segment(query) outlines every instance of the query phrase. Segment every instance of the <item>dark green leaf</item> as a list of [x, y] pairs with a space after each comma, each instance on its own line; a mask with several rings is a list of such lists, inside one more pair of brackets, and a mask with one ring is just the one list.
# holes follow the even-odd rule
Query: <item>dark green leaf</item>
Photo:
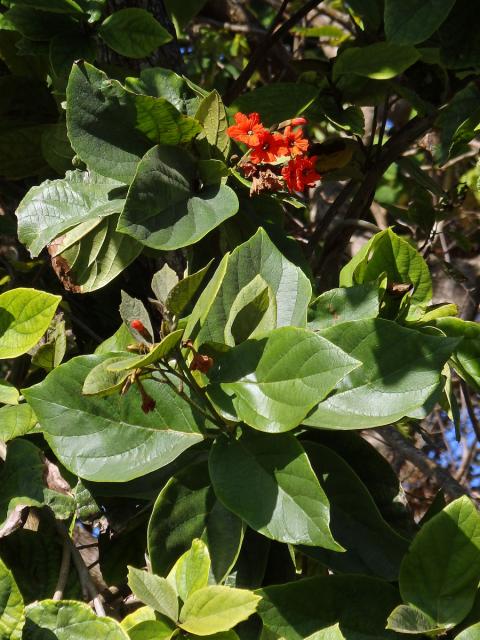
[[344, 550], [334, 540], [329, 528], [329, 503], [315, 475], [305, 452], [294, 436], [285, 434], [274, 436], [245, 429], [239, 439], [218, 437], [212, 448], [209, 461], [209, 468], [215, 493], [225, 506], [240, 517], [255, 530], [272, 539], [287, 543], [319, 546], [337, 551]]
[[143, 58], [149, 56], [159, 47], [172, 40], [172, 36], [155, 18], [150, 12], [140, 8], [125, 8], [111, 14], [102, 23], [99, 30], [99, 34], [109, 47], [121, 55], [133, 58]]
[[235, 111], [240, 111], [244, 113], [259, 112], [263, 122], [267, 127], [302, 114], [318, 95], [318, 88], [312, 85], [291, 83], [272, 83], [243, 94], [236, 99], [232, 106]]
[[176, 145], [187, 143], [203, 130], [200, 124], [196, 119], [181, 114], [174, 105], [164, 98], [160, 98], [144, 95], [138, 95], [135, 100], [137, 112], [137, 117], [136, 128], [155, 144]]
[[324, 330], [322, 335], [353, 357], [361, 361], [363, 366], [355, 370], [340, 384], [336, 393], [325, 400], [304, 420], [305, 424], [328, 429], [350, 429], [369, 428], [393, 422], [421, 407], [428, 404], [430, 398], [435, 395], [441, 383], [441, 373], [443, 366], [458, 344], [455, 340], [421, 333], [401, 326], [391, 321], [380, 319], [367, 319], [342, 323]]
[[420, 55], [414, 47], [382, 42], [378, 42], [364, 47], [351, 47], [342, 51], [336, 60], [333, 69], [333, 78], [337, 79], [344, 74], [351, 74], [378, 80], [385, 80], [393, 78], [402, 73], [420, 59]]
[[403, 45], [415, 45], [428, 39], [440, 26], [446, 19], [455, 3], [455, 0], [403, 0], [399, 2], [395, 0], [385, 0], [385, 31], [387, 39], [393, 43]]
[[128, 234], [148, 246], [156, 249], [169, 250], [187, 246], [196, 242], [228, 218], [238, 211], [238, 200], [234, 192], [228, 187], [221, 184], [213, 185], [202, 188], [198, 180], [198, 169], [195, 160], [188, 152], [178, 148], [163, 146], [156, 146], [147, 153], [140, 162], [137, 173], [128, 193], [125, 207], [119, 221], [118, 230]]
[[357, 320], [377, 317], [379, 312], [379, 288], [375, 283], [333, 289], [324, 293], [311, 303], [308, 312], [308, 327], [313, 330], [321, 330], [333, 325], [350, 320]]
[[153, 572], [163, 575], [168, 573], [180, 555], [189, 549], [194, 538], [200, 538], [207, 544], [212, 564], [212, 573], [216, 582], [221, 582], [232, 567], [237, 557], [243, 537], [243, 526], [241, 520], [223, 506], [216, 497], [210, 484], [207, 465], [202, 463], [186, 467], [172, 477], [160, 493], [155, 503], [148, 529], [148, 549]]
[[145, 415], [142, 410], [140, 393], [134, 388], [130, 389], [126, 398], [114, 396], [86, 399], [82, 394], [83, 383], [89, 371], [103, 360], [103, 356], [82, 356], [73, 359], [51, 372], [43, 382], [23, 391], [24, 395], [33, 408], [50, 445], [61, 462], [81, 477], [97, 481], [121, 482], [141, 476], [166, 465], [177, 457], [183, 451], [203, 439], [198, 429], [203, 420], [192, 411], [191, 407], [167, 386], [149, 381], [143, 383], [146, 391], [156, 403], [156, 409]]

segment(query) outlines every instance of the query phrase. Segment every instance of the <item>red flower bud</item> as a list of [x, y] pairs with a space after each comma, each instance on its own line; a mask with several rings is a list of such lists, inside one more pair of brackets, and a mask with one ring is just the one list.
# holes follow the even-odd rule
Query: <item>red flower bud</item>
[[306, 118], [302, 117], [296, 117], [298, 118], [293, 118], [291, 121], [291, 126], [295, 126], [304, 125], [308, 122]]
[[130, 325], [132, 329], [136, 330], [141, 333], [145, 331], [145, 327], [142, 322], [138, 319], [135, 319], [131, 321]]
[[154, 410], [156, 406], [156, 404], [155, 400], [146, 394], [143, 396], [141, 408], [144, 413], [148, 413]]

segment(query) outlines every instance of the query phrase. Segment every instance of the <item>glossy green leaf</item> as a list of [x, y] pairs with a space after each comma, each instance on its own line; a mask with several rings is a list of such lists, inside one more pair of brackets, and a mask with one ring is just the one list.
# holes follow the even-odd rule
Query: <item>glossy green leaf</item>
[[78, 293], [85, 293], [97, 290], [105, 286], [131, 264], [139, 255], [143, 249], [142, 245], [132, 238], [117, 232], [118, 214], [96, 218], [80, 225], [58, 238], [50, 245], [49, 251], [53, 258], [53, 266], [66, 289]]
[[478, 637], [480, 637], [480, 622], [473, 625], [464, 630], [459, 634], [457, 635], [455, 640], [477, 640]]
[[480, 578], [480, 517], [474, 504], [466, 497], [462, 497], [449, 504], [444, 510], [429, 520], [415, 537], [402, 563], [400, 574], [400, 591], [404, 602], [414, 606], [435, 621], [436, 626], [448, 629], [462, 621], [472, 607]]
[[207, 586], [211, 564], [209, 552], [207, 547], [203, 541], [199, 539], [193, 539], [191, 548], [182, 555], [177, 561], [167, 577], [168, 581], [175, 586], [177, 592], [181, 600], [185, 602], [191, 594], [198, 590]]
[[125, 381], [131, 372], [127, 368], [122, 366], [120, 370], [110, 369], [117, 363], [125, 364], [126, 354], [118, 354], [114, 355], [110, 354], [107, 358], [103, 360], [89, 371], [84, 381], [82, 389], [82, 394], [86, 396], [95, 396], [102, 397], [116, 393], [120, 393]]
[[10, 405], [17, 405], [19, 401], [20, 395], [18, 390], [9, 382], [5, 380], [0, 380], [0, 403]]
[[385, 630], [387, 616], [399, 601], [397, 589], [387, 582], [373, 577], [331, 575], [311, 578], [276, 586], [270, 586], [257, 591], [262, 597], [258, 612], [262, 619], [265, 629], [272, 633], [274, 638], [283, 638], [287, 640], [301, 640], [310, 637], [320, 640], [332, 640], [332, 631], [338, 625], [333, 636], [333, 640], [397, 640], [402, 637]]
[[0, 359], [16, 357], [25, 353], [35, 345], [48, 328], [60, 301], [61, 297], [33, 289], [23, 288], [16, 288], [0, 294]]
[[180, 329], [169, 334], [159, 343], [153, 346], [152, 350], [148, 354], [141, 356], [132, 355], [119, 361], [113, 362], [106, 367], [110, 371], [115, 372], [140, 368], [148, 366], [155, 363], [164, 358], [179, 344], [184, 331]]
[[119, 221], [118, 230], [132, 236], [144, 244], [155, 249], [170, 250], [186, 246], [195, 243], [228, 218], [234, 215], [238, 209], [238, 200], [234, 192], [226, 185], [220, 184], [202, 187], [197, 178], [197, 165], [193, 157], [186, 151], [177, 147], [156, 146], [143, 157], [127, 196], [125, 207]]
[[191, 547], [192, 541], [196, 538], [201, 538], [207, 545], [211, 559], [213, 577], [219, 583], [230, 570], [236, 560], [243, 537], [243, 526], [241, 520], [222, 505], [215, 495], [210, 483], [207, 465], [203, 462], [187, 467], [173, 476], [167, 483], [156, 500], [148, 528], [148, 550], [152, 568], [155, 573], [163, 575], [169, 572], [177, 559]]
[[344, 550], [335, 541], [329, 529], [329, 502], [314, 473], [304, 449], [291, 433], [274, 436], [245, 429], [238, 439], [222, 437], [217, 438], [211, 450], [209, 461], [209, 470], [215, 492], [223, 504], [255, 530], [272, 539], [288, 543], [322, 547], [337, 551]]
[[178, 596], [176, 591], [166, 579], [152, 574], [145, 571], [129, 567], [128, 580], [128, 584], [134, 595], [140, 600], [160, 613], [165, 615], [173, 621], [177, 621], [179, 608], [178, 601]]
[[230, 146], [230, 139], [227, 133], [227, 129], [228, 125], [226, 111], [220, 96], [215, 89], [201, 101], [195, 116], [196, 120], [202, 125], [208, 142], [216, 151], [213, 156], [217, 155], [221, 158], [227, 158]]
[[378, 80], [385, 80], [393, 78], [402, 73], [420, 59], [420, 54], [414, 47], [384, 42], [378, 42], [364, 47], [350, 47], [342, 51], [335, 61], [333, 69], [333, 77], [338, 80], [342, 75], [351, 74]]
[[0, 558], [0, 640], [22, 640], [22, 629], [24, 625], [25, 619], [23, 599], [11, 572]]
[[261, 113], [263, 123], [267, 126], [273, 125], [302, 114], [318, 95], [318, 88], [314, 85], [295, 83], [276, 82], [256, 88], [252, 91], [244, 93], [236, 99], [232, 106], [234, 111], [240, 111], [244, 113], [255, 112]]
[[34, 410], [50, 446], [63, 464], [82, 478], [98, 481], [123, 482], [146, 474], [168, 464], [189, 447], [202, 440], [198, 427], [203, 424], [203, 419], [191, 409], [190, 405], [167, 386], [149, 381], [143, 383], [146, 391], [156, 403], [156, 408], [148, 414], [142, 413], [140, 392], [132, 387], [125, 398], [114, 396], [86, 399], [82, 394], [83, 383], [90, 370], [103, 360], [105, 356], [80, 356], [69, 361], [51, 372], [43, 382], [23, 391], [25, 396]]
[[7, 406], [0, 408], [0, 439], [6, 442], [20, 436], [24, 435], [33, 429], [37, 422], [36, 417], [28, 404], [20, 404], [13, 406]]
[[74, 512], [74, 501], [72, 497], [57, 492], [46, 487], [44, 478], [46, 471], [45, 464], [41, 450], [28, 440], [16, 439], [9, 443], [5, 463], [0, 472], [0, 538], [3, 534], [2, 529], [15, 512], [26, 506], [32, 506], [41, 507], [46, 505], [51, 507], [60, 519], [68, 517]]
[[398, 534], [385, 522], [366, 487], [350, 466], [330, 448], [309, 441], [303, 443], [311, 464], [330, 503], [330, 527], [335, 540], [345, 548], [345, 553], [333, 553], [326, 550], [307, 547], [303, 548], [304, 553], [313, 557], [332, 569], [344, 573], [357, 573], [376, 576], [389, 581], [397, 581], [401, 561], [408, 547], [408, 542]]
[[438, 626], [433, 619], [415, 607], [410, 605], [399, 605], [393, 610], [388, 619], [387, 629], [393, 630], [403, 634], [426, 634], [433, 637], [443, 633], [444, 629]]
[[79, 3], [74, 0], [15, 0], [15, 5], [22, 7], [31, 7], [40, 10], [55, 13], [62, 13], [78, 15], [82, 13], [82, 9]]
[[135, 103], [137, 111], [137, 119], [136, 128], [155, 144], [176, 145], [187, 143], [203, 130], [200, 124], [196, 119], [181, 114], [174, 105], [164, 98], [160, 98], [144, 95], [140, 95], [135, 98]]
[[342, 323], [324, 330], [322, 335], [353, 357], [361, 361], [364, 365], [356, 369], [339, 384], [336, 392], [318, 405], [304, 421], [307, 425], [329, 429], [350, 429], [369, 428], [391, 423], [428, 404], [439, 388], [443, 366], [458, 344], [457, 340], [421, 333], [401, 326], [388, 320], [378, 319], [368, 319]]
[[277, 317], [276, 300], [271, 288], [260, 274], [258, 275], [239, 291], [231, 306], [224, 334], [226, 343], [236, 345], [248, 339], [267, 332], [275, 328]]
[[432, 283], [430, 274], [427, 264], [420, 254], [411, 244], [394, 233], [390, 228], [373, 237], [367, 246], [366, 250], [360, 254], [360, 259], [356, 256], [351, 262], [355, 269], [351, 273], [350, 263], [341, 271], [340, 282], [346, 286], [351, 279], [355, 283], [366, 283], [376, 281], [381, 275], [386, 273], [389, 285], [400, 284], [409, 284], [414, 287], [409, 298], [410, 307], [406, 318], [410, 320], [416, 319], [422, 315], [432, 297]]
[[73, 171], [68, 173], [64, 179], [51, 181], [47, 180], [40, 185], [32, 188], [22, 200], [17, 210], [19, 240], [26, 245], [32, 256], [37, 256], [43, 248], [59, 235], [81, 223], [99, 216], [121, 211], [123, 204], [123, 199], [113, 198], [110, 193], [121, 185], [118, 181], [112, 180], [91, 172]]
[[403, 45], [415, 45], [428, 39], [440, 26], [446, 20], [456, 0], [403, 0], [399, 2], [395, 0], [385, 0], [385, 31], [387, 39], [393, 43]]
[[466, 321], [459, 318], [440, 318], [435, 321], [435, 326], [439, 328], [448, 336], [454, 338], [463, 338], [455, 350], [451, 361], [459, 375], [467, 381], [475, 390], [480, 391], [480, 325], [475, 322]]
[[288, 431], [298, 426], [309, 411], [319, 402], [348, 374], [360, 365], [359, 361], [350, 357], [331, 343], [309, 330], [291, 327], [280, 327], [261, 337], [250, 339], [235, 347], [216, 360], [216, 364], [209, 377], [213, 384], [218, 384], [229, 394], [236, 394], [233, 403], [240, 419], [256, 429], [273, 433]]
[[197, 345], [208, 341], [234, 345], [233, 337], [227, 334], [226, 329], [232, 307], [241, 290], [260, 275], [274, 293], [276, 308], [276, 326], [306, 326], [307, 307], [311, 297], [311, 285], [302, 270], [284, 257], [261, 227], [252, 238], [240, 245], [220, 264], [210, 282], [200, 297], [191, 315], [185, 331], [185, 336], [194, 338]]
[[117, 621], [111, 618], [97, 616], [90, 606], [84, 603], [70, 600], [58, 601], [44, 600], [28, 606], [26, 612], [27, 617], [22, 640], [96, 640], [100, 638], [108, 638], [108, 640], [128, 640], [128, 636]]
[[206, 274], [211, 264], [211, 262], [205, 266], [205, 267], [194, 273], [187, 276], [171, 287], [163, 300], [168, 310], [175, 315], [179, 316], [192, 299], [203, 281]]
[[150, 11], [139, 8], [124, 8], [111, 14], [102, 23], [99, 30], [99, 35], [109, 47], [121, 55], [131, 58], [143, 58], [149, 56], [159, 47], [172, 40], [172, 36], [155, 18]]
[[218, 585], [205, 587], [196, 591], [187, 599], [180, 613], [180, 627], [189, 632], [202, 636], [207, 636], [229, 630], [252, 615], [256, 610], [260, 597], [247, 590], [241, 589], [236, 589]]
[[308, 328], [315, 330], [321, 330], [333, 325], [346, 321], [373, 318], [377, 317], [379, 313], [379, 287], [373, 283], [333, 289], [322, 294], [311, 303], [308, 312]]
[[67, 127], [69, 139], [77, 155], [93, 170], [102, 175], [129, 184], [133, 178], [139, 161], [152, 143], [135, 127], [137, 115], [134, 94], [129, 92], [117, 81], [108, 78], [106, 74], [87, 63], [78, 63], [73, 66], [67, 88]]
[[122, 323], [118, 330], [111, 336], [105, 340], [95, 349], [94, 354], [101, 355], [108, 353], [117, 351], [118, 352], [126, 351], [128, 346], [134, 342], [132, 335], [125, 323]]
[[154, 621], [156, 618], [155, 610], [149, 606], [143, 606], [129, 614], [122, 620], [120, 624], [125, 631], [129, 632], [133, 628], [139, 624], [143, 622], [150, 621]]

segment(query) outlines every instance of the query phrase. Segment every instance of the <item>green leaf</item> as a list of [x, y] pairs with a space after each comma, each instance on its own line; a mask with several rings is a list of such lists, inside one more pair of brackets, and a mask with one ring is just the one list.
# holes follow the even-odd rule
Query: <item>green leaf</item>
[[7, 406], [0, 408], [0, 440], [6, 442], [20, 436], [24, 435], [33, 429], [37, 422], [36, 417], [28, 404], [20, 404], [13, 406]]
[[115, 214], [90, 220], [81, 224], [56, 239], [49, 247], [49, 252], [52, 257], [52, 265], [66, 289], [78, 293], [86, 293], [102, 288], [121, 273], [142, 252], [143, 246], [131, 237], [127, 237], [116, 230], [119, 216]]
[[387, 582], [373, 577], [331, 575], [305, 579], [276, 586], [270, 586], [257, 591], [262, 597], [258, 612], [264, 624], [264, 629], [272, 633], [274, 638], [283, 638], [287, 640], [301, 640], [311, 637], [320, 640], [332, 640], [332, 634], [331, 627], [339, 626], [333, 636], [333, 640], [398, 640], [402, 637], [385, 630], [387, 616], [399, 600], [397, 589]]
[[165, 0], [165, 4], [169, 12], [182, 30], [190, 21], [203, 7], [206, 3], [207, 0], [184, 0], [180, 3], [176, 0]]
[[480, 622], [473, 625], [464, 630], [458, 635], [457, 635], [455, 640], [475, 640], [479, 637], [480, 633]]
[[293, 435], [289, 434], [276, 435], [273, 449], [272, 436], [245, 429], [239, 439], [229, 439], [223, 436], [216, 439], [210, 453], [209, 470], [216, 495], [226, 507], [245, 521], [253, 529], [272, 539], [287, 543], [319, 546], [337, 551], [344, 550], [334, 540], [329, 528], [329, 502], [313, 471], [305, 451]]
[[439, 31], [441, 47], [441, 56], [443, 65], [449, 69], [463, 70], [478, 67], [480, 60], [480, 48], [478, 39], [476, 35], [480, 26], [480, 15], [476, 9], [476, 5], [469, 0], [456, 0], [455, 5]]
[[8, 531], [1, 531], [4, 527], [8, 529], [9, 518], [14, 517], [17, 512], [26, 506], [33, 506], [40, 507], [48, 505], [56, 512], [58, 518], [67, 518], [74, 512], [74, 501], [72, 497], [57, 492], [46, 487], [44, 479], [46, 474], [45, 464], [43, 454], [36, 446], [27, 440], [15, 439], [9, 443], [5, 462], [0, 474], [0, 537]]
[[402, 563], [399, 583], [403, 601], [417, 608], [432, 619], [438, 627], [449, 629], [463, 620], [472, 607], [480, 578], [480, 517], [474, 504], [466, 497], [462, 497], [449, 504], [444, 510], [429, 520], [416, 535]]
[[451, 361], [455, 369], [464, 380], [476, 390], [480, 392], [480, 325], [475, 322], [466, 321], [459, 318], [439, 318], [434, 322], [435, 326], [442, 330], [450, 338], [463, 338], [453, 353]]
[[74, 152], [68, 139], [66, 128], [66, 124], [64, 122], [46, 126], [42, 135], [41, 142], [43, 156], [48, 163], [58, 174], [63, 175], [72, 168], [72, 161], [74, 156]]
[[148, 340], [139, 332], [131, 327], [132, 320], [140, 320], [148, 333], [152, 342], [154, 333], [148, 312], [144, 305], [139, 299], [129, 296], [126, 292], [122, 291], [121, 294], [121, 302], [119, 310], [120, 314], [125, 326], [128, 328], [131, 334], [138, 341], [150, 346], [150, 340]]
[[[139, 78], [128, 77], [125, 81], [126, 88], [136, 93], [159, 98], [164, 98], [178, 109], [182, 113], [187, 112], [187, 106], [192, 99], [184, 97], [191, 95], [185, 78], [168, 69], [154, 67], [142, 69]], [[197, 98], [192, 98], [195, 103]]]
[[330, 527], [335, 540], [345, 548], [345, 553], [338, 554], [322, 549], [303, 547], [302, 551], [335, 571], [343, 573], [356, 573], [380, 577], [392, 582], [397, 580], [401, 561], [408, 547], [408, 541], [399, 535], [385, 522], [366, 487], [350, 466], [338, 455], [333, 450], [319, 444], [307, 441], [303, 444], [313, 468], [330, 503]]
[[39, 347], [32, 359], [32, 364], [36, 366], [44, 369], [48, 372], [61, 364], [66, 352], [67, 340], [64, 321], [57, 321], [52, 331], [49, 331], [47, 341]]
[[163, 300], [168, 310], [175, 315], [179, 316], [190, 302], [196, 293], [212, 263], [210, 261], [205, 267], [194, 273], [187, 276], [172, 286], [167, 295]]
[[393, 43], [403, 45], [414, 45], [425, 41], [435, 32], [446, 19], [455, 3], [455, 0], [404, 0], [400, 2], [393, 0], [385, 0], [385, 31], [387, 39]]
[[398, 76], [420, 59], [420, 54], [414, 47], [384, 42], [379, 42], [363, 47], [351, 47], [342, 51], [337, 58], [333, 67], [333, 76], [336, 81], [344, 74], [351, 74], [379, 80], [386, 80]]
[[434, 125], [439, 128], [441, 144], [438, 153], [439, 159], [442, 163], [446, 161], [452, 151], [452, 145], [459, 129], [471, 116], [477, 112], [480, 98], [480, 91], [476, 84], [472, 82], [457, 92], [452, 99], [441, 112]]
[[223, 159], [227, 158], [230, 146], [230, 139], [226, 131], [228, 126], [226, 111], [220, 96], [215, 89], [201, 101], [199, 106], [195, 115], [196, 120], [200, 122], [205, 132], [207, 141], [216, 151], [213, 155]]
[[296, 83], [279, 83], [270, 84], [257, 88], [252, 91], [244, 93], [236, 99], [232, 106], [233, 112], [240, 111], [244, 113], [257, 112], [261, 114], [263, 123], [268, 127], [299, 115], [304, 112], [317, 97], [319, 90], [315, 85]]
[[407, 319], [415, 319], [422, 315], [432, 297], [432, 283], [430, 273], [427, 264], [421, 255], [411, 244], [394, 233], [390, 228], [373, 237], [369, 245], [368, 252], [355, 269], [353, 276], [355, 283], [363, 283], [375, 281], [386, 272], [389, 285], [402, 283], [413, 285], [413, 291], [409, 297], [409, 308]]
[[152, 279], [151, 286], [157, 300], [164, 304], [170, 292], [179, 281], [179, 276], [166, 262], [161, 269], [155, 273]]
[[308, 327], [313, 330], [321, 330], [333, 325], [346, 321], [373, 318], [377, 317], [379, 313], [379, 287], [373, 283], [333, 289], [322, 294], [311, 303], [308, 312]]
[[377, 30], [382, 21], [383, 5], [383, 0], [348, 0], [348, 5], [362, 20], [365, 24], [373, 30]]
[[167, 579], [175, 587], [180, 599], [184, 602], [196, 591], [207, 586], [211, 564], [209, 552], [207, 547], [203, 541], [199, 539], [193, 539], [191, 548], [187, 551], [179, 558], [170, 572]]
[[272, 433], [287, 431], [297, 427], [310, 410], [328, 394], [349, 373], [360, 365], [359, 361], [348, 356], [334, 345], [311, 331], [302, 328], [280, 327], [261, 337], [248, 340], [230, 350], [218, 359], [210, 377], [212, 384], [218, 384], [230, 395], [235, 393], [234, 405], [240, 419], [256, 429]]
[[166, 579], [152, 574], [145, 571], [129, 567], [128, 580], [128, 585], [136, 597], [146, 604], [150, 606], [160, 613], [165, 615], [173, 621], [176, 622], [178, 618], [179, 607], [177, 594], [175, 590]]
[[202, 440], [199, 428], [203, 423], [203, 419], [191, 409], [190, 405], [168, 387], [151, 381], [144, 381], [143, 386], [156, 403], [155, 410], [145, 415], [142, 410], [140, 394], [136, 388], [130, 389], [127, 397], [112, 396], [86, 399], [82, 394], [83, 383], [89, 371], [104, 360], [106, 356], [80, 356], [69, 361], [51, 372], [43, 382], [23, 391], [28, 402], [34, 410], [49, 444], [62, 464], [81, 477], [96, 481], [123, 482], [146, 474], [168, 464], [189, 447]]
[[24, 606], [23, 599], [11, 572], [0, 558], [0, 640], [22, 640], [22, 630], [25, 621]]
[[0, 380], [0, 403], [4, 404], [13, 405], [18, 405], [20, 395], [17, 389], [9, 382], [5, 380]]
[[75, 0], [15, 0], [15, 5], [21, 7], [30, 7], [36, 9], [53, 13], [64, 13], [77, 15], [84, 12], [81, 7]]
[[272, 290], [261, 275], [257, 276], [241, 289], [231, 306], [227, 323], [225, 327], [225, 339], [228, 344], [238, 344], [248, 339], [269, 331], [275, 328], [277, 316], [276, 300]]
[[37, 124], [11, 123], [7, 122], [0, 129], [0, 174], [10, 180], [15, 180], [44, 173], [47, 167], [42, 151], [41, 141], [44, 133], [49, 125]]
[[227, 186], [220, 184], [202, 187], [198, 180], [198, 167], [193, 157], [186, 151], [177, 147], [157, 146], [146, 153], [139, 165], [133, 182], [129, 190], [123, 212], [119, 219], [118, 230], [132, 236], [144, 244], [155, 249], [169, 250], [191, 245], [199, 240], [229, 217], [233, 216], [238, 210], [238, 199], [234, 192]]
[[276, 327], [291, 326], [305, 327], [307, 310], [311, 295], [311, 285], [302, 270], [284, 257], [272, 242], [265, 231], [261, 227], [252, 238], [240, 245], [220, 264], [210, 282], [201, 295], [191, 315], [185, 331], [185, 336], [194, 338], [197, 346], [208, 341], [234, 345], [234, 339], [228, 330], [230, 311], [241, 290], [260, 275], [274, 293], [276, 308]]
[[213, 578], [220, 583], [231, 569], [238, 555], [243, 537], [243, 526], [240, 519], [224, 507], [218, 500], [211, 486], [207, 466], [204, 462], [186, 467], [175, 474], [167, 483], [158, 496], [150, 520], [148, 530], [148, 551], [153, 571], [158, 574], [165, 574], [169, 572], [177, 559], [191, 547], [192, 541], [196, 538], [201, 538], [207, 545], [211, 559]]
[[329, 429], [352, 429], [369, 428], [394, 422], [423, 406], [427, 406], [441, 384], [441, 373], [443, 366], [458, 344], [455, 340], [421, 333], [385, 319], [367, 319], [338, 324], [323, 331], [322, 335], [348, 354], [362, 362], [363, 366], [356, 369], [340, 383], [336, 392], [318, 405], [304, 421], [307, 425]]
[[94, 640], [102, 638], [108, 638], [108, 640], [128, 640], [128, 636], [117, 621], [109, 617], [98, 617], [88, 604], [67, 600], [62, 601], [44, 600], [28, 606], [26, 612], [27, 617], [22, 640]]
[[108, 371], [115, 372], [146, 367], [159, 361], [167, 356], [179, 343], [184, 331], [180, 329], [169, 334], [159, 343], [154, 346], [148, 354], [141, 356], [132, 355], [123, 359], [110, 364], [107, 367]]
[[124, 200], [119, 198], [112, 198], [111, 192], [122, 184], [117, 181], [106, 178], [92, 172], [73, 171], [68, 173], [64, 179], [43, 182], [41, 185], [31, 188], [21, 202], [16, 212], [18, 220], [18, 232], [20, 241], [25, 244], [33, 257], [38, 256], [42, 249], [46, 246], [55, 238], [66, 231], [85, 221], [94, 219], [99, 216], [121, 211]]
[[408, 605], [399, 605], [393, 610], [388, 619], [387, 629], [393, 630], [403, 634], [427, 634], [430, 636], [435, 636], [443, 633], [442, 627], [437, 626], [434, 620], [415, 607]]
[[25, 353], [35, 345], [48, 328], [57, 308], [61, 297], [33, 289], [23, 288], [17, 288], [5, 292], [0, 295], [0, 359], [16, 357]]
[[124, 322], [122, 323], [118, 330], [111, 336], [104, 341], [95, 349], [94, 354], [101, 355], [111, 352], [116, 352], [126, 351], [128, 346], [133, 342], [132, 334]]
[[260, 597], [247, 590], [217, 585], [205, 587], [194, 592], [186, 601], [181, 611], [180, 618], [180, 627], [189, 632], [202, 636], [207, 636], [229, 630], [252, 615], [256, 610]]
[[50, 41], [49, 56], [50, 62], [53, 74], [59, 86], [64, 90], [66, 86], [70, 72], [75, 61], [80, 60], [85, 60], [93, 62], [97, 56], [97, 40], [91, 35], [80, 33], [64, 33], [60, 32]]
[[137, 112], [137, 117], [136, 128], [155, 144], [177, 145], [186, 143], [203, 131], [199, 122], [195, 119], [181, 114], [174, 105], [164, 98], [160, 98], [144, 95], [137, 95], [135, 101]]
[[122, 628], [129, 633], [131, 629], [143, 622], [149, 621], [153, 621], [157, 618], [155, 612], [153, 608], [148, 606], [143, 606], [133, 612], [125, 617], [120, 623]]
[[124, 363], [126, 354], [121, 355], [117, 354], [105, 359], [88, 372], [83, 384], [82, 393], [86, 396], [91, 396], [104, 397], [115, 393], [119, 393], [124, 385], [125, 381], [130, 374], [130, 370], [123, 368], [118, 371], [109, 368], [118, 362]]
[[135, 128], [137, 117], [135, 94], [128, 92], [118, 81], [109, 79], [105, 73], [85, 62], [73, 65], [67, 88], [67, 127], [69, 139], [76, 153], [91, 169], [104, 176], [129, 184], [134, 176], [138, 163], [152, 143]]
[[140, 623], [130, 629], [128, 633], [130, 640], [169, 640], [176, 630], [176, 626], [172, 623], [168, 624], [169, 621], [167, 622], [163, 620], [153, 619], [155, 620], [147, 620]]
[[121, 55], [131, 58], [144, 58], [150, 55], [159, 47], [172, 40], [172, 36], [155, 18], [149, 11], [139, 8], [125, 8], [111, 14], [104, 20], [99, 29], [99, 35], [109, 47]]

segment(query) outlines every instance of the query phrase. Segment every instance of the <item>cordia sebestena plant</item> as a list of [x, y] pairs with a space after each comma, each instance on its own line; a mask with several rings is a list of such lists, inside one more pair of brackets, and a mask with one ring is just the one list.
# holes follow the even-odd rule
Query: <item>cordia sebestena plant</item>
[[[391, 640], [412, 637], [480, 639], [480, 514], [461, 486], [447, 505], [440, 494], [419, 522], [406, 507], [398, 476], [361, 431], [396, 424], [399, 436], [439, 407], [459, 423], [452, 379], [479, 389], [480, 327], [460, 317], [455, 303], [434, 304], [428, 255], [406, 232], [424, 224], [413, 217], [399, 229], [395, 219], [368, 239], [339, 272], [337, 287], [324, 287], [316, 277], [328, 244], [310, 224], [311, 193], [321, 182], [346, 183], [326, 217], [350, 201], [349, 216], [366, 217], [377, 189], [393, 162], [409, 176], [412, 193], [435, 197], [440, 220], [456, 197], [439, 186], [408, 151], [418, 137], [435, 125], [440, 132], [440, 163], [464, 153], [478, 126], [478, 65], [468, 28], [461, 41], [444, 30], [471, 15], [463, 0], [327, 3], [331, 10], [357, 26], [341, 40], [335, 60], [311, 59], [299, 83], [269, 84], [237, 96], [231, 82], [227, 109], [219, 93], [169, 69], [149, 66], [135, 74], [103, 62], [99, 49], [107, 47], [125, 57], [143, 59], [173, 37], [145, 8], [127, 6], [109, 15], [103, 0], [5, 0], [0, 23], [0, 53], [11, 73], [1, 77], [20, 96], [26, 80], [5, 52], [12, 36], [25, 57], [46, 65], [35, 88], [45, 102], [46, 122], [16, 122], [37, 156], [6, 161], [1, 175], [17, 179], [36, 177], [16, 209], [18, 239], [35, 259], [45, 250], [63, 287], [5, 286], [0, 294], [0, 357], [7, 367], [26, 369], [20, 386], [2, 380], [0, 397], [0, 640], [167, 640], [174, 637], [240, 640]], [[74, 343], [68, 324], [80, 296], [103, 289], [105, 310], [110, 289], [129, 274], [140, 256], [151, 268], [147, 282], [134, 283], [139, 297], [122, 290], [118, 330], [93, 350]], [[418, 113], [398, 131], [385, 131], [388, 111], [394, 98], [409, 102]], [[375, 123], [380, 102], [385, 106], [384, 118], [365, 145], [361, 104], [374, 105]], [[180, 29], [200, 10], [202, 3], [186, 3], [182, 9], [168, 2]], [[447, 87], [438, 99], [414, 76], [424, 68]], [[81, 543], [78, 523], [100, 525], [100, 539]], [[292, 237], [291, 222], [310, 229], [310, 251]], [[291, 29], [318, 3], [310, 2], [291, 10]], [[322, 122], [343, 135], [323, 143], [315, 133]], [[96, 559], [88, 566], [84, 549], [97, 548]], [[433, 217], [425, 239], [432, 241]]]

